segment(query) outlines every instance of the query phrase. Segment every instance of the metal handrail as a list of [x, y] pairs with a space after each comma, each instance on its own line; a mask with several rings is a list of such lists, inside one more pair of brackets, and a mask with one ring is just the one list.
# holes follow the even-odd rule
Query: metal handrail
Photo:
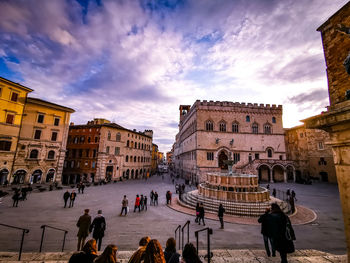
[[9, 225], [0, 223], [1, 226], [9, 227], [10, 228], [17, 229], [23, 231], [22, 234], [21, 242], [20, 247], [18, 261], [22, 260], [21, 259], [22, 249], [23, 249], [24, 235], [27, 233], [29, 233], [29, 229], [22, 228]]
[[207, 231], [207, 255], [204, 257], [207, 257], [208, 263], [210, 263], [210, 259], [211, 259], [213, 255], [210, 251], [210, 235], [214, 234], [213, 233], [213, 230], [210, 228], [208, 227], [197, 231], [195, 231], [196, 243], [197, 249], [197, 253], [198, 255], [199, 248], [199, 244], [198, 233], [203, 231]]
[[187, 243], [189, 243], [189, 230], [190, 220], [188, 220], [181, 229], [182, 237], [182, 251], [184, 247], [184, 229], [187, 225]]
[[181, 230], [181, 225], [178, 225], [176, 229], [175, 230], [175, 241], [176, 239], [176, 234], [179, 229], [179, 244], [178, 242], [179, 246], [179, 251], [181, 247], [181, 246], [180, 242], [181, 244], [181, 238], [180, 234], [181, 236], [180, 228]]
[[63, 231], [64, 233], [64, 235], [62, 247], [62, 253], [64, 250], [66, 236], [68, 232], [67, 230], [58, 228], [57, 227], [53, 227], [48, 225], [43, 225], [40, 227], [44, 230], [42, 230], [42, 235], [40, 245], [39, 252], [42, 252], [42, 248], [44, 239], [45, 229], [46, 227], [49, 228], [56, 230]]

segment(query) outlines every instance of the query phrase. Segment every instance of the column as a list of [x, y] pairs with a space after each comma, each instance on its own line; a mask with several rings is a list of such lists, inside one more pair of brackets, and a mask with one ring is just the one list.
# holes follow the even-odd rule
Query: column
[[270, 183], [274, 183], [272, 173], [273, 175], [272, 171], [272, 168], [269, 168], [269, 169]]
[[284, 181], [286, 184], [287, 180], [287, 172], [285, 168], [284, 170]]
[[296, 172], [294, 167], [293, 169], [293, 181], [295, 184], [296, 180]]

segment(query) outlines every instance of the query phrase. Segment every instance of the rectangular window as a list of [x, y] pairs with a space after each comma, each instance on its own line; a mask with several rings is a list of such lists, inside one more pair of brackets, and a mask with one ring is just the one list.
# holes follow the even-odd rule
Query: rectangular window
[[95, 168], [96, 166], [96, 162], [94, 160], [92, 163], [92, 168]]
[[212, 152], [207, 152], [207, 160], [214, 160], [214, 153]]
[[106, 153], [109, 153], [110, 149], [110, 147], [108, 145], [106, 148]]
[[54, 121], [54, 126], [59, 126], [60, 118], [55, 118]]
[[18, 101], [18, 93], [12, 92], [11, 99], [11, 101], [16, 102]]
[[323, 142], [318, 142], [318, 148], [319, 150], [323, 150], [324, 149], [324, 145]]
[[93, 157], [96, 157], [97, 152], [94, 148], [93, 153]]
[[0, 151], [10, 151], [11, 149], [11, 141], [0, 141]]
[[15, 115], [13, 114], [7, 114], [6, 119], [6, 123], [9, 124], [13, 124], [14, 123], [14, 119]]
[[82, 158], [83, 154], [83, 150], [81, 149], [80, 148], [78, 153], [80, 158]]
[[259, 160], [259, 153], [255, 153], [255, 159], [258, 160]]
[[58, 133], [56, 132], [52, 132], [51, 139], [51, 141], [56, 141], [57, 139], [57, 137]]
[[88, 149], [86, 149], [86, 157], [89, 157], [90, 153], [89, 155], [90, 150]]
[[34, 139], [40, 140], [42, 131], [40, 130], [35, 130]]
[[233, 156], [234, 163], [238, 163], [240, 160], [240, 153], [234, 153]]
[[115, 155], [119, 155], [120, 153], [120, 147], [115, 147]]
[[37, 122], [39, 123], [43, 123], [44, 121], [44, 115], [43, 114], [39, 114], [38, 117]]

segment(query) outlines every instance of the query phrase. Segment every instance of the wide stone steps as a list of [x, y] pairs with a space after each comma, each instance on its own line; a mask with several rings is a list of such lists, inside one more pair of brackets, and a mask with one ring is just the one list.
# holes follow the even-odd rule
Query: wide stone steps
[[[211, 262], [216, 263], [255, 263], [280, 262], [280, 257], [267, 257], [264, 250], [236, 250], [218, 249], [216, 250], [212, 250], [213, 256]], [[57, 252], [35, 253], [23, 253], [21, 261], [18, 261], [18, 253], [10, 252], [0, 252], [0, 263], [36, 263], [40, 262], [51, 263], [67, 263], [73, 252]], [[294, 253], [288, 255], [288, 262], [293, 263], [347, 263], [347, 255], [337, 255], [315, 250], [298, 250]], [[119, 262], [123, 263], [127, 263], [133, 251], [118, 251], [117, 257]], [[203, 262], [208, 262], [204, 257], [206, 250], [200, 250], [199, 254]]]
[[227, 202], [213, 199], [209, 199], [197, 194], [197, 191], [193, 191], [183, 194], [182, 199], [180, 202], [181, 205], [186, 205], [187, 207], [194, 208], [196, 207], [197, 202], [202, 202], [206, 210], [207, 211], [216, 213], [218, 210], [219, 204], [222, 203], [225, 209], [225, 213], [228, 214], [243, 216], [253, 216], [257, 217], [265, 212], [266, 207], [269, 207], [270, 203], [269, 202], [261, 203], [249, 203]]

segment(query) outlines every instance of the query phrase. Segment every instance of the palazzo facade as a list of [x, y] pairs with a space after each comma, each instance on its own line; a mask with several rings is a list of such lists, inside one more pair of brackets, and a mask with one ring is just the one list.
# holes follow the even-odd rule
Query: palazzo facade
[[246, 103], [198, 100], [192, 105], [180, 105], [180, 116], [179, 129], [174, 147], [173, 160], [175, 172], [182, 177], [193, 182], [201, 182], [205, 180], [206, 173], [215, 171], [219, 172], [228, 170], [225, 160], [234, 160], [234, 170], [243, 173], [249, 173], [259, 175], [260, 180], [269, 182], [295, 180], [295, 173], [293, 162], [286, 160], [286, 148], [284, 138], [284, 131], [282, 123], [282, 106]]

